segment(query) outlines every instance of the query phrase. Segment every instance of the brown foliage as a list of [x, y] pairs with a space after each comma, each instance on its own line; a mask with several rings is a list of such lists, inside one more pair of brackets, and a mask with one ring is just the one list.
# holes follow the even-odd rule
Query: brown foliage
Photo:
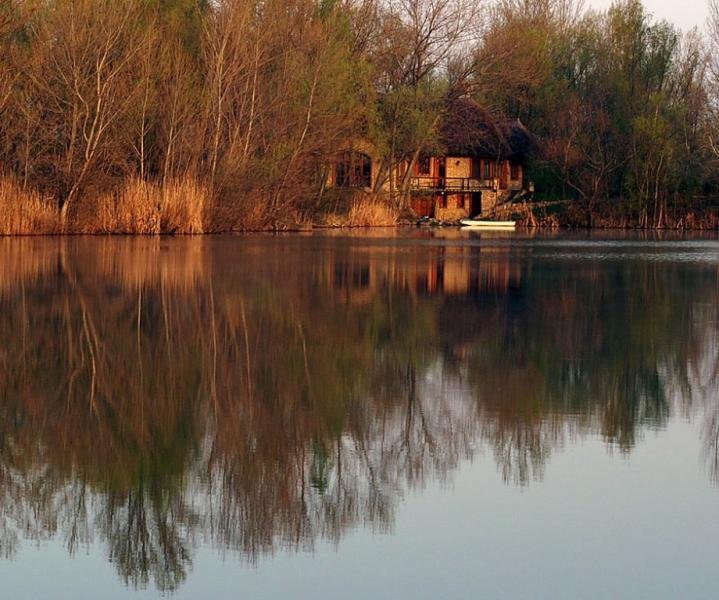
[[60, 231], [59, 215], [52, 199], [36, 191], [24, 189], [11, 178], [0, 178], [0, 235], [52, 234]]
[[[367, 105], [362, 58], [350, 52], [347, 29], [337, 25], [343, 17], [340, 6], [319, 14], [315, 1], [307, 0], [198, 3], [185, 11], [173, 8], [172, 3], [140, 3], [135, 0], [70, 0], [45, 4], [41, 10], [25, 10], [30, 4], [12, 0], [0, 10], [0, 114], [13, 117], [0, 119], [0, 167], [22, 182], [58, 199], [64, 230], [90, 232], [200, 232], [212, 228], [264, 227], [286, 219], [286, 213], [301, 212], [307, 199], [314, 197], [321, 182], [316, 176], [319, 166], [337, 144], [364, 124]], [[261, 210], [255, 210], [248, 198], [265, 200]]]
[[78, 223], [77, 229], [84, 233], [167, 234], [196, 234], [205, 232], [206, 214], [210, 205], [208, 191], [195, 181], [187, 178], [182, 180], [171, 181], [162, 186], [133, 179], [116, 192], [102, 195], [95, 204], [95, 213], [89, 221]]
[[350, 199], [344, 211], [337, 211], [326, 214], [323, 219], [322, 224], [329, 227], [357, 227], [390, 226], [398, 225], [399, 219], [399, 210], [394, 206], [390, 206], [384, 198], [362, 194]]

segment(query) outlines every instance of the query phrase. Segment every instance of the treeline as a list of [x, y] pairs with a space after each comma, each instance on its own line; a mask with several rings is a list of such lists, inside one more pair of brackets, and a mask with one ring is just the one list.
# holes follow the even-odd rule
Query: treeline
[[[367, 138], [377, 147], [381, 183], [395, 166], [441, 148], [440, 125], [454, 99], [469, 96], [497, 120], [518, 117], [539, 137], [541, 148], [529, 173], [543, 196], [581, 201], [592, 209], [599, 200], [618, 199], [642, 216], [644, 225], [660, 224], [668, 205], [716, 193], [719, 156], [715, 46], [719, 43], [719, 19], [715, 18], [709, 35], [683, 34], [665, 22], [656, 23], [636, 0], [618, 3], [605, 13], [584, 12], [573, 0], [500, 0], [482, 5], [471, 0], [218, 0], [3, 0], [0, 13], [0, 233], [49, 231], [60, 228], [78, 231], [192, 232], [266, 226], [301, 221], [327, 210], [329, 201], [324, 192], [328, 159], [357, 138]], [[405, 198], [390, 198], [395, 208], [403, 206]]]
[[[301, 0], [198, 2], [194, 0], [118, 0], [61, 0], [50, 2], [15, 0], [3, 3], [0, 34], [2, 70], [0, 164], [22, 189], [36, 189], [56, 199], [61, 215], [96, 228], [102, 221], [163, 227], [172, 220], [168, 212], [180, 210], [179, 229], [200, 210], [203, 228], [271, 219], [311, 195], [319, 161], [356, 130], [369, 97], [361, 53], [353, 51], [350, 12], [332, 3]], [[172, 194], [164, 193], [170, 183], [175, 188]]]
[[[579, 200], [588, 207], [590, 219], [598, 202], [609, 199], [623, 211], [636, 214], [638, 226], [664, 226], [667, 210], [694, 207], [716, 194], [719, 177], [717, 146], [714, 141], [717, 130], [718, 66], [716, 51], [719, 40], [719, 20], [713, 18], [709, 39], [696, 30], [683, 34], [666, 21], [655, 22], [639, 2], [616, 3], [605, 13], [578, 12], [573, 4], [511, 4], [503, 8], [488, 32], [483, 47], [484, 64], [496, 64], [502, 83], [482, 95], [482, 100], [500, 112], [520, 117], [544, 142], [543, 153], [532, 172], [541, 196]], [[502, 56], [503, 48], [511, 48], [513, 42], [523, 47], [522, 52]]]

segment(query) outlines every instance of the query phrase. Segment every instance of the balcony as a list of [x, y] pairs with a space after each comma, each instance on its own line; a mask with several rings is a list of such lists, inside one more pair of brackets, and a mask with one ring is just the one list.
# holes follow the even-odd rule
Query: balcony
[[427, 176], [425, 177], [413, 177], [410, 181], [410, 192], [417, 194], [426, 193], [430, 194], [439, 193], [447, 194], [458, 193], [470, 193], [496, 189], [495, 180], [482, 180], [473, 178], [453, 177], [440, 178]]

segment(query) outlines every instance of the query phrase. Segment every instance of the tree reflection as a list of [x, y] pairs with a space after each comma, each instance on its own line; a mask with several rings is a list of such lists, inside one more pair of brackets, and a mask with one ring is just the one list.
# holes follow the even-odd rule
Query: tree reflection
[[0, 271], [7, 276], [0, 293], [0, 551], [11, 557], [23, 539], [61, 538], [70, 552], [92, 543], [104, 543], [109, 558], [127, 584], [173, 590], [186, 579], [197, 542], [211, 543], [220, 551], [239, 551], [249, 562], [280, 548], [312, 548], [319, 539], [338, 543], [346, 530], [359, 525], [391, 531], [399, 501], [407, 490], [447, 477], [482, 444], [491, 450], [504, 480], [521, 486], [541, 477], [553, 452], [578, 435], [600, 434], [608, 444], [628, 454], [647, 429], [663, 428], [673, 411], [704, 410], [706, 461], [714, 478], [719, 471], [719, 366], [716, 321], [717, 272], [704, 268], [640, 260], [580, 262], [541, 259], [500, 244], [480, 246], [352, 244], [333, 239], [253, 238], [243, 240], [71, 239], [0, 244]]

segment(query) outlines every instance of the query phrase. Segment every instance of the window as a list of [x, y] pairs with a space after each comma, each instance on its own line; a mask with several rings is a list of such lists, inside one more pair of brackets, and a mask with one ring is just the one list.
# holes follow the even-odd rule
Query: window
[[417, 166], [417, 175], [431, 176], [431, 158], [428, 156], [423, 156], [418, 159]]
[[359, 153], [350, 151], [344, 153], [337, 162], [335, 173], [335, 187], [371, 187], [371, 160], [369, 156]]
[[510, 168], [510, 177], [512, 181], [517, 181], [519, 178], [519, 165], [515, 163], [511, 163]]
[[488, 180], [488, 179], [492, 179], [493, 175], [492, 162], [486, 159], [483, 163], [483, 179]]

